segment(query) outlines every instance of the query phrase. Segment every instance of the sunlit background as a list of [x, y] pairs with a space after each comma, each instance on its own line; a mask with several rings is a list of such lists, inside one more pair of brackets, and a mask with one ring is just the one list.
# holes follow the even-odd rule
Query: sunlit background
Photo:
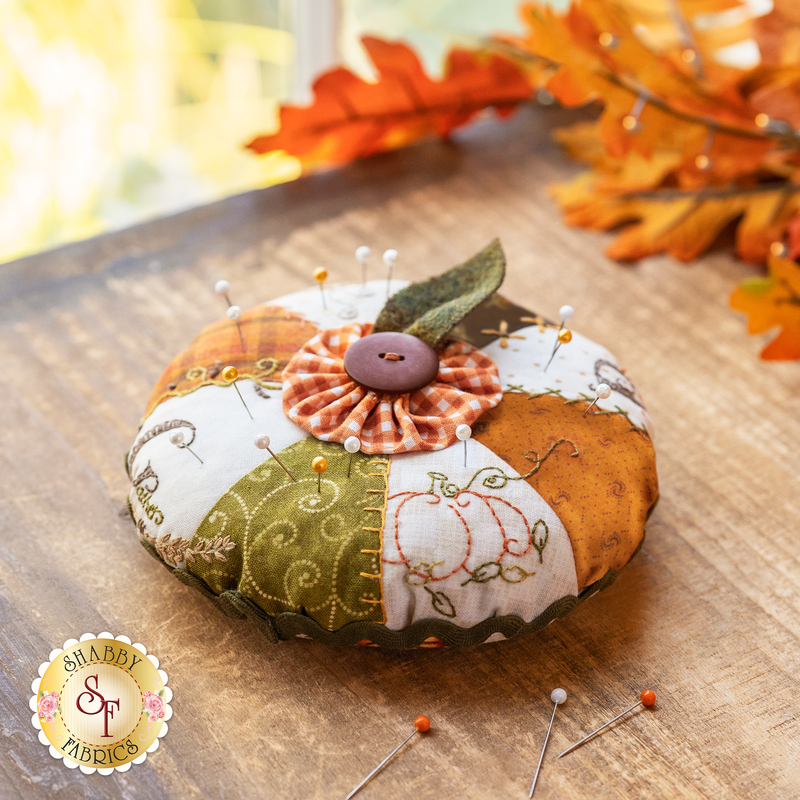
[[147, 0], [5, 0], [0, 3], [0, 262], [238, 193], [295, 178], [299, 169], [293, 159], [284, 156], [256, 157], [241, 146], [256, 135], [275, 130], [279, 102], [310, 103], [312, 77], [340, 61], [368, 78], [371, 70], [358, 40], [366, 32], [411, 42], [432, 74], [439, 72], [445, 48], [497, 31], [520, 32], [516, 0]]

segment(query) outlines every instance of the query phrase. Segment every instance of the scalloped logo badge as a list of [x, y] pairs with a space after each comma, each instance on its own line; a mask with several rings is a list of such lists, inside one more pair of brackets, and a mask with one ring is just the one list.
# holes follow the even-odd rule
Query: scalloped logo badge
[[147, 756], [158, 748], [160, 739], [166, 735], [171, 714], [172, 691], [167, 686], [168, 676], [159, 666], [159, 660], [140, 643], [132, 644], [128, 637], [102, 633], [97, 636], [85, 633], [79, 640], [71, 639], [50, 653], [49, 660], [39, 667], [39, 677], [33, 681], [30, 707], [33, 712], [32, 724], [39, 732], [39, 740], [48, 747], [52, 758], [61, 759], [71, 769], [80, 768], [85, 774], [123, 772], [146, 760]]

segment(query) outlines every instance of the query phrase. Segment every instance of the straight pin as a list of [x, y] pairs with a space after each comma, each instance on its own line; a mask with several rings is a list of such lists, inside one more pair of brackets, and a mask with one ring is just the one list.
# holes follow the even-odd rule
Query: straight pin
[[386, 297], [388, 301], [390, 294], [390, 285], [392, 277], [392, 273], [398, 254], [397, 250], [393, 249], [387, 249], [382, 256], [384, 264], [388, 267], [387, 284]]
[[366, 283], [366, 272], [367, 264], [371, 255], [371, 248], [365, 245], [362, 245], [356, 249], [355, 254], [357, 261], [361, 264], [362, 270], [362, 281], [361, 294], [362, 296], [367, 294]]
[[231, 305], [227, 310], [226, 314], [230, 320], [234, 321], [237, 327], [241, 344], [242, 352], [245, 352], [245, 345], [240, 323], [239, 321], [242, 315], [242, 310], [239, 306]]
[[470, 426], [466, 424], [459, 424], [456, 429], [456, 437], [460, 440], [464, 442], [464, 466], [467, 467], [467, 441], [472, 437], [472, 430]]
[[611, 389], [609, 385], [605, 383], [600, 383], [596, 388], [596, 396], [588, 408], [584, 411], [584, 415], [588, 414], [592, 407], [596, 404], [599, 399], [607, 399], [611, 394]]
[[576, 749], [591, 738], [640, 705], [647, 707], [654, 706], [656, 699], [656, 694], [651, 690], [646, 690], [641, 693], [639, 701], [633, 704], [628, 708], [565, 750], [557, 757], [560, 758]]
[[547, 746], [550, 734], [558, 705], [563, 704], [567, 698], [567, 692], [561, 688], [557, 688], [552, 691], [550, 696], [554, 706], [550, 722], [539, 759], [529, 794], [529, 798], [533, 797], [540, 770]]
[[562, 344], [569, 343], [572, 339], [572, 334], [569, 329], [563, 328], [557, 332], [557, 340], [550, 358], [544, 369], [545, 373], [552, 362], [558, 350]]
[[259, 434], [254, 438], [254, 443], [257, 448], [268, 451], [272, 457], [280, 466], [283, 469], [293, 482], [297, 482], [292, 474], [278, 457], [270, 448], [270, 438], [265, 434]]
[[318, 493], [321, 493], [321, 475], [327, 470], [328, 464], [327, 459], [319, 455], [312, 460], [312, 469], [318, 476]]
[[184, 443], [184, 433], [180, 430], [174, 430], [169, 435], [169, 441], [178, 448], [187, 450], [202, 464], [205, 462], [190, 448], [188, 444]]
[[223, 369], [220, 374], [223, 379], [231, 384], [235, 389], [251, 420], [254, 419], [240, 391], [236, 385], [236, 381], [238, 377], [238, 370], [233, 366], [228, 366]]
[[328, 272], [323, 268], [316, 268], [313, 274], [314, 279], [318, 284], [320, 289], [322, 300], [322, 305], [324, 310], [327, 310], [325, 295], [323, 285], [328, 276]]
[[349, 456], [347, 475], [348, 479], [350, 477], [353, 455], [361, 449], [361, 442], [359, 438], [355, 436], [349, 436], [344, 442], [344, 447]]
[[214, 290], [217, 294], [222, 296], [227, 303], [228, 307], [233, 305], [230, 300], [229, 295], [230, 286], [228, 280], [221, 279], [215, 283]]
[[349, 800], [375, 776], [403, 746], [416, 734], [427, 732], [430, 728], [430, 720], [424, 716], [420, 716], [415, 719], [414, 724], [415, 730], [405, 739], [368, 775], [347, 795], [346, 800]]
[[572, 333], [564, 327], [566, 323], [570, 321], [574, 316], [574, 308], [569, 305], [564, 305], [559, 309], [559, 313], [561, 321], [557, 333], [555, 345], [548, 362], [544, 369], [545, 373], [551, 363], [561, 345], [571, 342], [572, 337]]

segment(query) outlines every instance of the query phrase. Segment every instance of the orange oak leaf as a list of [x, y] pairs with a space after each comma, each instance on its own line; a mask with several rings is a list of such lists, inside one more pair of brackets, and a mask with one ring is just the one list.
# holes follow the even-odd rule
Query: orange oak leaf
[[517, 105], [530, 99], [532, 89], [523, 69], [504, 56], [456, 49], [448, 54], [442, 81], [428, 78], [416, 54], [405, 44], [364, 37], [362, 42], [379, 75], [376, 83], [367, 82], [346, 69], [338, 68], [322, 75], [314, 83], [314, 102], [308, 107], [283, 106], [280, 111], [280, 128], [276, 134], [255, 137], [246, 147], [259, 154], [282, 150], [299, 159], [305, 170], [339, 164], [401, 147], [433, 133], [445, 137], [456, 128], [464, 125], [485, 109], [493, 107], [499, 116], [508, 116]]
[[567, 224], [607, 231], [627, 223], [626, 227], [606, 249], [607, 256], [618, 260], [631, 261], [665, 251], [680, 261], [692, 261], [704, 252], [728, 224], [737, 222], [736, 240], [737, 250], [741, 258], [758, 263], [765, 261], [773, 242], [781, 240], [789, 222], [800, 209], [800, 186], [795, 186], [788, 194], [785, 187], [757, 186], [750, 189], [712, 189], [693, 191], [664, 189], [647, 192], [604, 193], [594, 190], [594, 174], [586, 173], [570, 183], [554, 187], [553, 191], [563, 211]]
[[748, 314], [748, 331], [752, 334], [758, 334], [779, 326], [781, 332], [761, 351], [761, 357], [766, 360], [792, 360], [800, 358], [800, 266], [791, 260], [773, 256], [769, 262], [769, 276], [746, 279], [734, 290], [730, 298], [730, 307]]

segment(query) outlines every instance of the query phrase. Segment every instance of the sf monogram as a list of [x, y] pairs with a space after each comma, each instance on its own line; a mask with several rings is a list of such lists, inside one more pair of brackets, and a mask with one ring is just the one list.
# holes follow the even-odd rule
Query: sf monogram
[[[87, 691], [83, 692], [77, 697], [76, 702], [77, 709], [83, 714], [88, 715], [95, 715], [102, 712], [104, 713], [104, 732], [101, 736], [111, 738], [108, 729], [109, 718], [113, 719], [114, 713], [114, 705], [118, 711], [120, 707], [120, 702], [119, 698], [115, 700], [106, 700], [99, 690], [98, 674], [87, 676], [84, 685]], [[89, 698], [84, 702], [91, 707], [94, 703], [96, 697], [99, 701], [99, 705], [95, 710], [87, 711], [81, 704], [81, 700], [85, 697]], [[90, 680], [94, 679], [94, 689], [89, 684]]]

